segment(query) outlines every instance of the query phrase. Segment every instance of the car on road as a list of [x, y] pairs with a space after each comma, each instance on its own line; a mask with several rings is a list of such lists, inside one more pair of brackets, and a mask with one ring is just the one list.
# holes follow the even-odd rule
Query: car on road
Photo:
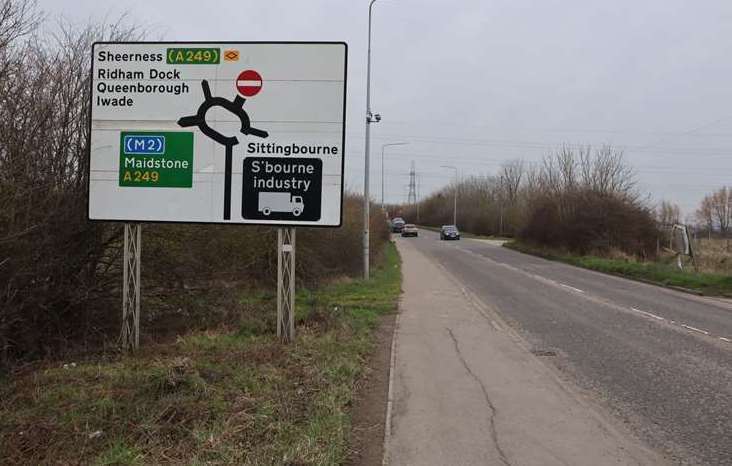
[[391, 231], [394, 233], [401, 233], [403, 228], [404, 227], [406, 223], [403, 218], [399, 217], [396, 217], [391, 220]]
[[460, 233], [458, 229], [455, 225], [442, 225], [440, 232], [440, 240], [460, 240]]
[[418, 228], [413, 224], [405, 224], [403, 228], [402, 227], [401, 236], [404, 237], [410, 237], [408, 236], [418, 237]]

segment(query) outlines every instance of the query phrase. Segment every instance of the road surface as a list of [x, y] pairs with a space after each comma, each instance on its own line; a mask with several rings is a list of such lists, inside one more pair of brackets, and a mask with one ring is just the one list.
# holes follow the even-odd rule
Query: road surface
[[[575, 388], [576, 401], [588, 400], [588, 412], [596, 408], [600, 423], [588, 428], [604, 432], [603, 459], [615, 460], [617, 464], [732, 464], [732, 306], [726, 301], [703, 298], [584, 270], [511, 251], [487, 241], [465, 239], [453, 242], [439, 242], [437, 233], [422, 231], [420, 238], [397, 239], [405, 258], [405, 294], [412, 274], [419, 274], [426, 287], [420, 293], [425, 309], [451, 293], [448, 286], [440, 296], [430, 296], [430, 277], [448, 276], [458, 290], [496, 317], [496, 321], [521, 337], [513, 346], [527, 346], [570, 391]], [[455, 401], [439, 391], [440, 384], [450, 384], [449, 377], [462, 378], [456, 365], [443, 360], [434, 347], [446, 339], [452, 340], [454, 354], [459, 348], [473, 358], [461, 362], [462, 368], [481, 388], [483, 397], [508, 408], [500, 414], [494, 411], [490, 426], [475, 426], [509, 445], [505, 448], [478, 447], [481, 437], [477, 436], [473, 445], [462, 445], [458, 451], [476, 450], [478, 456], [467, 456], [451, 464], [538, 464], [509, 442], [524, 433], [511, 415], [511, 397], [501, 398], [501, 384], [513, 387], [510, 376], [501, 382], [501, 368], [486, 372], [494, 359], [478, 335], [482, 332], [485, 341], [491, 341], [491, 326], [468, 311], [434, 310], [428, 315], [404, 310], [397, 334], [394, 402], [391, 439], [386, 449], [394, 464], [409, 464], [414, 446], [429, 450], [429, 444], [420, 444], [420, 437], [453, 445], [461, 439], [423, 429], [415, 434], [413, 422], [431, 410], [443, 413], [445, 423], [451, 422], [441, 404], [449, 405]], [[535, 438], [557, 457], [545, 464], [582, 464], [586, 450], [573, 451], [572, 445], [560, 445], [555, 438]], [[421, 354], [431, 354], [419, 360], [422, 372], [447, 373], [449, 378], [419, 385], [419, 375], [406, 358], [419, 359]], [[475, 389], [456, 384], [454, 398], [475, 397]], [[464, 420], [480, 412], [477, 398], [470, 409], [459, 414]], [[565, 419], [556, 422], [566, 428], [565, 437], [578, 435]], [[537, 436], [546, 435], [542, 418], [534, 421]], [[571, 399], [563, 402], [576, 411], [571, 418], [584, 419]], [[405, 304], [414, 309], [420, 298], [405, 296]], [[430, 341], [409, 334], [434, 331]], [[661, 456], [646, 456], [641, 445], [647, 445]], [[628, 434], [642, 442], [640, 447], [627, 438]], [[514, 403], [523, 389], [519, 388], [512, 394]], [[410, 262], [425, 261], [418, 268], [410, 266]], [[524, 403], [530, 406], [537, 398], [527, 398]], [[463, 402], [449, 408], [466, 409]], [[451, 446], [440, 445], [436, 452]], [[520, 361], [528, 368], [531, 363]]]

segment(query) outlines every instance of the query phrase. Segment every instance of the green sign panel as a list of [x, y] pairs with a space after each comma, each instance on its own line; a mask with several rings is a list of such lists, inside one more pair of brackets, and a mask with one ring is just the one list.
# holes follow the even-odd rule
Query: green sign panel
[[139, 131], [122, 131], [120, 138], [120, 154], [119, 187], [152, 187], [175, 188], [191, 188], [193, 176], [193, 132]]
[[167, 64], [220, 64], [220, 48], [167, 48]]

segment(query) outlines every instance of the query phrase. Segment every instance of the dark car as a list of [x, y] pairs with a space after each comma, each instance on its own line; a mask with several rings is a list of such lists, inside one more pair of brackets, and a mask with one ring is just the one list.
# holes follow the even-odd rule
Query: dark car
[[460, 240], [460, 233], [455, 225], [442, 225], [440, 232], [440, 240]]
[[391, 220], [391, 229], [393, 233], [401, 233], [403, 228], [406, 223], [403, 218], [399, 217], [396, 217]]
[[418, 228], [413, 224], [405, 224], [403, 228], [402, 227], [401, 236], [404, 237], [412, 236], [414, 237], [418, 237]]

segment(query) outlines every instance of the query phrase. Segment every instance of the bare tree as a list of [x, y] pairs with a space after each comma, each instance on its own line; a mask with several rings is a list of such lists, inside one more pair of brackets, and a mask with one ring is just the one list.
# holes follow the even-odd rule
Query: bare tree
[[623, 153], [609, 145], [605, 145], [591, 154], [589, 148], [580, 155], [583, 178], [583, 185], [598, 193], [612, 193], [626, 195], [634, 194], [634, 189], [636, 185], [635, 176], [632, 168], [624, 162]]
[[727, 237], [727, 233], [730, 225], [730, 191], [727, 187], [723, 187], [712, 194], [711, 201], [711, 209], [720, 231], [724, 237]]
[[659, 224], [666, 226], [675, 224], [680, 223], [681, 214], [680, 207], [676, 204], [665, 200], [661, 202], [656, 211], [657, 221], [658, 219]]
[[525, 171], [523, 160], [517, 159], [502, 164], [499, 173], [500, 185], [505, 195], [507, 201], [512, 204], [516, 201]]
[[700, 224], [704, 225], [710, 238], [714, 228], [714, 224], [713, 201], [712, 196], [706, 195], [702, 200], [698, 209], [696, 210], [695, 215], [697, 220]]

